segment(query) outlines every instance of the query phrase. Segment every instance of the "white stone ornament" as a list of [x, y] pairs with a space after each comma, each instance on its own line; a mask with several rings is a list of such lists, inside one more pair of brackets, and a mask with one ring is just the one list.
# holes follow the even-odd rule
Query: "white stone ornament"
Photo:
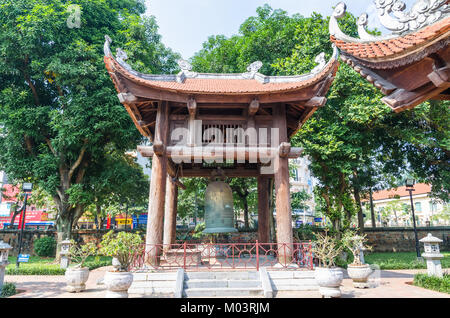
[[13, 249], [12, 248], [10, 245], [2, 241], [0, 241], [0, 291], [2, 287], [4, 282], [5, 270], [6, 266], [9, 264], [8, 259], [9, 250]]
[[255, 76], [259, 71], [262, 68], [263, 64], [261, 61], [258, 61], [254, 62], [247, 67], [247, 72], [242, 74], [243, 77], [247, 79], [251, 79], [255, 78]]
[[[186, 77], [196, 77], [198, 74], [196, 72], [192, 72], [192, 65], [187, 61], [183, 59], [179, 59], [177, 62], [181, 70], [182, 75]], [[180, 75], [181, 77], [181, 74]]]
[[116, 51], [116, 59], [119, 64], [128, 70], [132, 70], [131, 66], [127, 63], [124, 61], [128, 60], [128, 56], [125, 51], [124, 52], [121, 48], [117, 48]]
[[419, 0], [411, 7], [410, 11], [406, 11], [406, 5], [403, 1], [397, 0], [376, 0], [374, 1], [379, 21], [384, 27], [392, 32], [392, 34], [380, 36], [374, 36], [368, 33], [366, 29], [368, 22], [368, 15], [365, 13], [360, 16], [357, 23], [358, 27], [359, 39], [350, 37], [342, 32], [338, 24], [337, 20], [343, 18], [346, 12], [346, 6], [344, 2], [337, 3], [333, 13], [330, 18], [329, 27], [329, 33], [339, 39], [352, 42], [356, 42], [375, 41], [391, 39], [406, 33], [416, 31], [450, 15], [450, 5], [447, 4], [447, 0]]
[[323, 70], [327, 63], [325, 57], [325, 53], [323, 52], [316, 56], [315, 61], [318, 65], [310, 72], [314, 74], [318, 73]]
[[379, 19], [382, 25], [389, 30], [399, 34], [420, 29], [435, 22], [450, 12], [450, 8], [447, 4], [447, 0], [419, 0], [414, 4], [409, 12], [405, 12], [406, 6], [404, 2], [399, 0], [375, 0], [375, 5], [378, 10]]
[[424, 243], [424, 252], [421, 256], [426, 260], [427, 266], [427, 271], [429, 276], [443, 277], [442, 269], [440, 260], [444, 257], [440, 252], [439, 245], [443, 241], [437, 238], [432, 236], [430, 232], [428, 235], [419, 241]]

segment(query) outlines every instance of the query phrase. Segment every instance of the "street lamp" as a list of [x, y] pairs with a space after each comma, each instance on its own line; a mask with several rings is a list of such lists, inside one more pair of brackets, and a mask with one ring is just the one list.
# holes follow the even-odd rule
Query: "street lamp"
[[411, 209], [412, 211], [413, 224], [415, 239], [415, 243], [417, 258], [421, 258], [419, 244], [418, 236], [416, 227], [415, 214], [413, 200], [412, 196], [412, 192], [416, 190], [414, 188], [415, 180], [413, 179], [407, 179], [405, 183], [406, 187], [406, 191], [408, 191], [410, 196]]
[[23, 233], [25, 225], [25, 218], [26, 210], [27, 200], [29, 193], [31, 193], [33, 187], [33, 183], [23, 183], [22, 187], [22, 191], [23, 191], [25, 196], [24, 200], [24, 204], [21, 216], [21, 223], [20, 221], [21, 229], [19, 239], [19, 246], [17, 258], [16, 263], [16, 268], [19, 268], [20, 263], [19, 262], [19, 257], [21, 252], [22, 246], [23, 237]]

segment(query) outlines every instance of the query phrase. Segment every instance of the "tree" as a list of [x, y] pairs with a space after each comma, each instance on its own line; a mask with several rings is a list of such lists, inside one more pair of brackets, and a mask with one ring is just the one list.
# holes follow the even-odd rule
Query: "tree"
[[0, 165], [11, 177], [20, 180], [28, 178], [48, 192], [55, 202], [58, 210], [57, 220], [58, 240], [70, 238], [72, 226], [85, 210], [87, 202], [74, 199], [83, 197], [83, 192], [90, 191], [89, 186], [96, 174], [105, 169], [110, 162], [107, 157], [111, 148], [119, 154], [136, 146], [141, 138], [123, 107], [118, 101], [113, 85], [103, 63], [103, 46], [105, 33], [110, 35], [116, 44], [122, 46], [132, 58], [134, 67], [142, 71], [153, 72], [175, 72], [175, 61], [177, 56], [161, 44], [154, 18], [139, 17], [145, 10], [142, 0], [77, 0], [81, 12], [79, 29], [67, 22], [72, 18], [68, 2], [59, 0], [0, 0], [0, 22], [2, 29], [0, 36], [0, 105], [1, 145]]

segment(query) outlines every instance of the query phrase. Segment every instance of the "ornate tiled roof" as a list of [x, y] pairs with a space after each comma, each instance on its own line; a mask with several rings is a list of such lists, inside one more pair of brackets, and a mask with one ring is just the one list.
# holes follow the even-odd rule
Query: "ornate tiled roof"
[[388, 29], [394, 32], [390, 35], [377, 37], [369, 34], [366, 30], [368, 18], [367, 14], [361, 15], [358, 21], [358, 28], [359, 38], [349, 37], [340, 30], [337, 20], [345, 15], [346, 5], [342, 2], [337, 5], [330, 19], [330, 38], [343, 53], [371, 63], [403, 58], [409, 54], [419, 53], [426, 48], [441, 42], [441, 46], [435, 45], [437, 50], [448, 44], [450, 32], [450, 8], [447, 4], [447, 0], [419, 0], [408, 13], [404, 13], [405, 7], [403, 2], [395, 0], [375, 0], [380, 22]]
[[243, 95], [250, 94], [262, 94], [293, 91], [313, 85], [327, 77], [328, 75], [336, 72], [338, 65], [338, 51], [335, 46], [333, 55], [327, 63], [323, 52], [315, 60], [318, 65], [309, 74], [294, 76], [266, 76], [258, 72], [262, 65], [261, 62], [252, 63], [248, 68], [246, 73], [236, 74], [223, 74], [201, 73], [193, 72], [190, 64], [186, 61], [180, 59], [179, 64], [182, 71], [176, 75], [163, 75], [143, 74], [133, 70], [126, 62], [127, 56], [121, 49], [117, 49], [116, 57], [114, 57], [110, 50], [111, 39], [106, 36], [105, 49], [105, 63], [109, 71], [114, 71], [119, 73], [124, 77], [132, 81], [152, 88], [189, 94], [224, 94], [228, 95], [239, 94]]

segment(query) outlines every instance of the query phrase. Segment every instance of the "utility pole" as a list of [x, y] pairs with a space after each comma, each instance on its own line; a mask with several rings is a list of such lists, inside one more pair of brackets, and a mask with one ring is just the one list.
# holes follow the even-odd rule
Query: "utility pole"
[[370, 205], [371, 215], [372, 227], [375, 228], [376, 226], [376, 221], [375, 217], [373, 201], [372, 189], [371, 187], [369, 192], [370, 198]]
[[28, 194], [31, 193], [32, 189], [32, 184], [30, 183], [24, 183], [22, 187], [25, 196], [23, 210], [21, 216], [21, 223], [20, 221], [21, 229], [19, 239], [19, 244], [18, 253], [16, 261], [16, 268], [19, 268], [20, 264], [19, 261], [19, 257], [21, 253], [22, 247], [23, 237], [23, 233], [25, 226], [25, 221], [26, 209]]

